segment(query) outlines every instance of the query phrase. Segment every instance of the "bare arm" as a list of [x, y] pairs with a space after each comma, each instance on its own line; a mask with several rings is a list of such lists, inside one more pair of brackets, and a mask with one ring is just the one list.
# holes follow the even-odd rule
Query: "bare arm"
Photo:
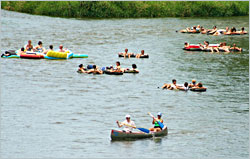
[[119, 128], [122, 127], [122, 123], [121, 125], [120, 122], [117, 120], [116, 122]]

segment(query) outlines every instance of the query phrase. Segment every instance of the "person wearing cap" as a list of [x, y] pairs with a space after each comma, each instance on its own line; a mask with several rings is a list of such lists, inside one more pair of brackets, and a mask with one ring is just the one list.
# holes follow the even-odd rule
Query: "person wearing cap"
[[197, 80], [193, 79], [191, 84], [189, 84], [189, 88], [197, 86], [196, 81]]
[[[133, 129], [133, 128], [134, 127], [136, 127], [135, 123], [133, 123], [135, 122], [130, 119], [131, 118], [129, 114], [128, 114], [125, 116], [126, 120], [124, 120], [124, 121], [120, 123], [121, 122], [117, 121], [116, 122], [118, 126], [119, 127], [120, 127], [124, 126], [123, 130], [124, 132], [128, 132], [131, 133]], [[129, 125], [134, 126], [132, 127], [126, 126], [127, 125]], [[125, 124], [127, 124], [125, 125], [124, 124]]]
[[39, 41], [38, 44], [34, 49], [36, 51], [41, 52], [39, 53], [44, 53], [46, 51], [45, 48], [41, 45], [43, 44], [42, 41]]
[[163, 122], [162, 118], [161, 120], [162, 114], [161, 112], [158, 112], [156, 121], [154, 117], [152, 123], [153, 125], [154, 123], [154, 128], [149, 128], [150, 132], [151, 131], [157, 132], [162, 130], [162, 129], [157, 121], [160, 121], [162, 124]]

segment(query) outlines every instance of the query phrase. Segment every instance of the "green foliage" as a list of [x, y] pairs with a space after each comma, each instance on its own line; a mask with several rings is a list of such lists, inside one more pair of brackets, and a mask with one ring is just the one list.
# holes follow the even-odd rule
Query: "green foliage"
[[84, 18], [128, 18], [151, 17], [199, 17], [204, 16], [208, 17], [231, 16], [244, 16], [249, 15], [249, 1], [186, 1], [1, 1], [1, 8], [3, 9], [10, 10], [27, 13], [51, 16], [67, 17]]

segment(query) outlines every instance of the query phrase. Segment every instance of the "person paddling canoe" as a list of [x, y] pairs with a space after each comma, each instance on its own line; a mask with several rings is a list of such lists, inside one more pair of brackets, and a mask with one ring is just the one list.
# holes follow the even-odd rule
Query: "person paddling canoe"
[[152, 124], [154, 124], [154, 128], [149, 128], [150, 132], [151, 131], [157, 132], [162, 130], [162, 129], [157, 121], [161, 121], [159, 122], [163, 123], [163, 120], [161, 118], [162, 114], [163, 113], [159, 112], [158, 111], [157, 118], [152, 117], [154, 118], [153, 119]]
[[[119, 127], [120, 127], [124, 126], [123, 131], [126, 132], [132, 133], [133, 128], [134, 127], [136, 127], [135, 123], [133, 123], [135, 122], [130, 119], [130, 115], [128, 114], [125, 116], [126, 120], [125, 120], [121, 123], [118, 121], [116, 121], [116, 122], [118, 126]], [[127, 125], [129, 125], [134, 126], [132, 127], [126, 126]]]

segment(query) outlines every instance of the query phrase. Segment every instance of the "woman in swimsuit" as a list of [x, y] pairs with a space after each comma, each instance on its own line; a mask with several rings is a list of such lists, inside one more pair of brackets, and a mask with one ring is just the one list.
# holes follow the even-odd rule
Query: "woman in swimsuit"
[[36, 51], [41, 52], [39, 53], [44, 53], [46, 51], [44, 47], [42, 46], [42, 42], [40, 41], [39, 40], [38, 45], [33, 49]]
[[28, 51], [32, 51], [33, 53], [33, 45], [31, 44], [31, 40], [28, 40], [28, 44], [24, 46], [25, 50]]

